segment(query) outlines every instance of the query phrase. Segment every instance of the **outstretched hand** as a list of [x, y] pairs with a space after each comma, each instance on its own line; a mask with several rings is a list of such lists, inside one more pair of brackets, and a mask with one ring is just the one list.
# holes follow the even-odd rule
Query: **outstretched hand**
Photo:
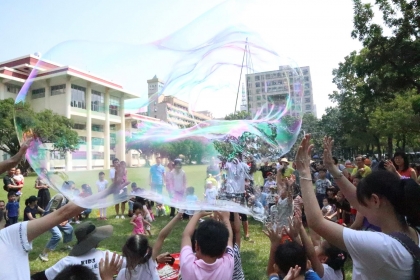
[[392, 161], [388, 160], [386, 162], [385, 160], [384, 166], [386, 170], [393, 173], [397, 173], [397, 171]]
[[296, 265], [295, 267], [291, 267], [289, 270], [288, 274], [282, 279], [286, 280], [290, 280], [297, 279], [299, 277], [301, 269], [302, 268]]
[[270, 239], [271, 243], [272, 244], [276, 245], [280, 244], [282, 237], [282, 235], [283, 229], [281, 229], [278, 227], [277, 226], [276, 230], [273, 230], [271, 226], [269, 226], [266, 228], [268, 229], [262, 232]]
[[117, 274], [122, 265], [123, 261], [123, 258], [115, 253], [114, 252], [110, 261], [109, 258], [109, 252], [106, 252], [105, 259], [101, 259], [99, 266], [100, 275], [102, 280], [112, 280], [114, 275]]
[[306, 134], [303, 138], [297, 152], [295, 160], [297, 170], [301, 172], [304, 171], [309, 171], [310, 169], [310, 164], [311, 154], [313, 147], [311, 143], [310, 145], [311, 134]]
[[323, 154], [323, 162], [326, 168], [329, 170], [335, 165], [334, 162], [332, 152], [334, 141], [331, 137], [329, 137], [325, 136], [323, 140], [324, 151]]

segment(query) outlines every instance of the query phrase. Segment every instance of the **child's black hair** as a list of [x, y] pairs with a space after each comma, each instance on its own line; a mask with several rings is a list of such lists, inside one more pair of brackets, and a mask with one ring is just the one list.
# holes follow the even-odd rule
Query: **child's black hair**
[[223, 223], [216, 221], [212, 219], [208, 219], [200, 223], [197, 229], [195, 238], [202, 254], [211, 257], [218, 257], [222, 256], [226, 249], [229, 237], [229, 231]]
[[287, 274], [290, 268], [298, 265], [301, 269], [300, 275], [305, 275], [307, 268], [307, 256], [304, 247], [295, 242], [286, 242], [279, 245], [276, 250], [275, 255], [275, 264], [278, 266], [282, 273]]
[[87, 280], [96, 280], [98, 279], [96, 274], [91, 269], [86, 266], [80, 265], [68, 265], [58, 274], [56, 275], [55, 280], [76, 280], [80, 279]]
[[101, 171], [100, 173], [99, 171], [99, 175], [105, 175], [105, 173]]
[[133, 213], [138, 209], [142, 210], [143, 209], [143, 205], [141, 203], [135, 202], [133, 205]]
[[194, 194], [195, 189], [193, 189], [195, 188], [191, 186], [186, 189], [186, 193], [190, 195]]
[[7, 197], [9, 198], [14, 195], [16, 195], [16, 192], [14, 191], [9, 191]]
[[[129, 237], [123, 247], [122, 250], [123, 255], [126, 259], [126, 279], [131, 279], [131, 275], [133, 270], [135, 269], [137, 265], [142, 265], [147, 264], [153, 253], [153, 248], [149, 244], [147, 237], [143, 235], [134, 235]], [[148, 266], [149, 274], [152, 274], [150, 269]], [[130, 276], [128, 278], [127, 272]]]
[[345, 262], [347, 258], [347, 253], [329, 243], [328, 244], [326, 248], [324, 248], [324, 253], [327, 258], [326, 264], [334, 270], [341, 270], [344, 266]]

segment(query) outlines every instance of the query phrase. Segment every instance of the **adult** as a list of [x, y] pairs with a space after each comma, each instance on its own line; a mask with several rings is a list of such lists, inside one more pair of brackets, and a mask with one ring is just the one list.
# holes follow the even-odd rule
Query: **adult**
[[[113, 166], [110, 170], [110, 178], [113, 183], [114, 183], [115, 180], [116, 168], [120, 163], [119, 159], [118, 158], [114, 158], [112, 161]], [[125, 219], [125, 217], [124, 215], [127, 201], [123, 201], [122, 203], [121, 201], [121, 219]], [[115, 205], [116, 219], [119, 219], [120, 217], [120, 204], [118, 203], [116, 204]], [[124, 189], [123, 187], [123, 192], [127, 193], [127, 187], [125, 187]], [[115, 199], [119, 199], [115, 196], [119, 196], [120, 194], [114, 194], [114, 198]]]
[[[363, 178], [372, 173], [371, 168], [366, 165], [365, 164], [364, 162], [365, 158], [361, 155], [357, 155], [355, 159], [356, 166], [353, 170], [351, 174], [351, 179], [353, 179], [356, 177], [360, 176]], [[333, 175], [331, 172], [330, 173]]]
[[[174, 170], [171, 171], [168, 175], [168, 181], [167, 190], [171, 198], [172, 198], [176, 201], [180, 201], [183, 200], [186, 188], [187, 188], [187, 181], [186, 174], [182, 168], [182, 163], [180, 159], [175, 159], [174, 162]], [[176, 208], [172, 207], [171, 208], [170, 216], [171, 218], [175, 216], [175, 209]]]
[[207, 167], [206, 172], [207, 175], [210, 174], [218, 181], [220, 180], [220, 167], [218, 163], [216, 162], [215, 157], [212, 157], [210, 161], [210, 163]]
[[401, 178], [402, 179], [410, 179], [410, 178], [416, 181], [417, 180], [417, 176], [416, 171], [412, 168], [411, 168], [409, 163], [409, 159], [406, 153], [402, 152], [397, 152], [395, 153], [392, 161], [395, 167], [397, 172]]
[[[38, 177], [36, 181], [35, 182], [35, 187], [38, 191], [38, 195], [37, 195], [39, 199], [38, 202], [38, 206], [43, 209], [45, 209], [51, 199], [50, 191], [49, 190], [49, 185], [41, 178], [43, 177]], [[47, 174], [47, 169], [43, 168], [42, 167], [41, 171], [43, 174]]]
[[[296, 156], [297, 167], [301, 175], [301, 184], [306, 216], [308, 224], [313, 230], [331, 244], [349, 253], [353, 261], [353, 279], [414, 279], [414, 260], [412, 255], [406, 248], [401, 239], [410, 242], [412, 246], [419, 246], [419, 235], [413, 227], [420, 226], [420, 206], [418, 202], [420, 198], [420, 189], [416, 183], [410, 179], [402, 180], [393, 173], [386, 171], [376, 171], [362, 179], [357, 188], [348, 180], [342, 174], [334, 164], [331, 153], [333, 141], [329, 138], [324, 138], [324, 163], [335, 179], [339, 187], [351, 204], [355, 208], [372, 223], [381, 228], [382, 232], [358, 231], [347, 228], [325, 219], [319, 210], [310, 177], [309, 162], [312, 149], [310, 142], [310, 135], [306, 135], [302, 141]], [[399, 234], [395, 238], [389, 235], [393, 233]]]
[[[73, 228], [67, 219], [60, 222], [60, 224], [50, 229], [51, 237], [45, 247], [43, 251], [39, 256], [42, 261], [47, 262], [49, 261], [48, 256], [49, 252], [54, 251], [61, 239], [63, 239], [63, 243], [66, 244], [64, 248], [70, 250], [73, 248], [67, 244], [72, 241], [73, 233]], [[68, 203], [67, 198], [63, 194], [59, 193], [52, 198], [45, 209], [44, 216], [52, 213], [56, 211]], [[62, 191], [65, 193], [70, 193], [74, 187], [74, 182], [70, 181], [65, 181], [62, 187]]]
[[4, 200], [0, 200], [0, 230], [4, 228], [6, 223], [5, 212], [5, 202]]
[[17, 168], [13, 167], [9, 169], [8, 172], [3, 179], [4, 185], [4, 187], [3, 187], [6, 192], [12, 191], [17, 192], [21, 189], [20, 188], [15, 182], [13, 178], [15, 174], [16, 169]]
[[291, 166], [290, 168], [290, 164], [287, 158], [280, 158], [278, 161], [277, 168], [279, 173], [280, 171], [282, 178], [289, 178], [293, 174], [294, 170]]
[[37, 205], [38, 199], [36, 196], [30, 196], [27, 200], [26, 198], [25, 204], [26, 206], [24, 210], [24, 221], [28, 221], [31, 220], [36, 219], [36, 215], [40, 213], [44, 213], [44, 210]]
[[254, 186], [254, 174], [257, 170], [257, 166], [253, 156], [251, 154], [247, 159], [247, 164], [249, 168], [248, 175], [249, 181], [250, 179], [251, 186]]
[[264, 159], [263, 161], [263, 165], [261, 167], [260, 165], [259, 171], [261, 171], [263, 179], [265, 184], [268, 179], [269, 173], [273, 174], [272, 173], [272, 167], [269, 163], [268, 159]]
[[163, 187], [166, 182], [165, 181], [165, 168], [161, 163], [161, 159], [159, 155], [157, 158], [156, 156], [156, 164], [152, 166], [151, 166], [149, 174], [149, 184], [151, 188], [151, 191], [158, 192], [156, 193], [162, 194], [163, 190]]
[[45, 279], [52, 280], [65, 268], [70, 265], [82, 265], [89, 268], [97, 277], [97, 279], [100, 279], [99, 266], [100, 260], [105, 258], [106, 251], [98, 250], [97, 248], [100, 242], [112, 236], [114, 226], [108, 225], [97, 227], [91, 222], [84, 222], [79, 225], [75, 231], [75, 235], [77, 240], [77, 243], [70, 252], [68, 256], [63, 258], [51, 267], [32, 276], [32, 280]]

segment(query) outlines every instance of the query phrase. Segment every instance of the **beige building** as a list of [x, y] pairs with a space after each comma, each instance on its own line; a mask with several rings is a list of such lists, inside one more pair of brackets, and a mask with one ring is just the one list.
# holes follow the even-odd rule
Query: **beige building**
[[200, 122], [213, 119], [212, 113], [208, 111], [192, 111], [188, 109], [189, 105], [188, 103], [177, 98], [173, 96], [165, 96], [163, 95], [157, 96], [157, 92], [164, 88], [164, 82], [155, 76], [154, 75], [153, 79], [147, 80], [148, 86], [148, 95], [151, 102], [148, 108], [148, 116], [159, 119], [166, 122], [177, 125], [179, 127], [183, 127], [193, 125]]
[[292, 70], [290, 67], [280, 66], [278, 70], [258, 73], [248, 74], [246, 75], [247, 85], [246, 100], [241, 108], [243, 109], [247, 108], [252, 115], [254, 115], [261, 110], [263, 116], [267, 114], [270, 106], [278, 107], [285, 106], [287, 98], [290, 92], [292, 103], [290, 110], [290, 114], [293, 115], [309, 113], [316, 115], [316, 109], [313, 98], [313, 93], [310, 70], [309, 66], [299, 68], [298, 70], [302, 72], [303, 79], [301, 82], [303, 86], [303, 94], [301, 102], [297, 99], [300, 98], [295, 94]]
[[[79, 149], [72, 153], [62, 154], [47, 147], [46, 156], [47, 168], [51, 170], [58, 169], [74, 170], [81, 169], [108, 169], [113, 158], [117, 157], [121, 160], [126, 160], [129, 165], [138, 166], [140, 157], [136, 151], [130, 151], [126, 155], [125, 134], [133, 128], [131, 124], [135, 117], [130, 115], [127, 119], [124, 113], [124, 100], [138, 98], [138, 95], [125, 91], [122, 86], [115, 83], [70, 66], [65, 66], [52, 62], [41, 60], [35, 54], [0, 62], [0, 100], [8, 98], [15, 98], [33, 69], [39, 70], [28, 91], [25, 102], [29, 102], [35, 111], [41, 111], [45, 109], [49, 109], [74, 121], [74, 130], [78, 133], [80, 141]], [[0, 155], [6, 159], [8, 155]]]

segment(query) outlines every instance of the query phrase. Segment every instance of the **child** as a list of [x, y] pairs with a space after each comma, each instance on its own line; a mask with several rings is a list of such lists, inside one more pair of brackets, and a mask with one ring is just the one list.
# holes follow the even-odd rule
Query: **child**
[[158, 204], [160, 203], [156, 204], [156, 209], [157, 215], [158, 217], [162, 216], [166, 216], [166, 212], [165, 208], [163, 204]]
[[334, 212], [332, 207], [329, 203], [328, 199], [326, 198], [324, 198], [323, 201], [323, 205], [322, 212], [324, 217], [332, 215]]
[[149, 241], [145, 235], [134, 235], [128, 238], [122, 249], [123, 256], [126, 258], [126, 266], [120, 270], [116, 279], [117, 280], [142, 279], [143, 280], [160, 280], [157, 270], [157, 264], [156, 260], [160, 259], [162, 255], [164, 255], [163, 260], [168, 254], [163, 254], [159, 255], [164, 241], [174, 227], [181, 219], [181, 214], [179, 214], [174, 218], [161, 230], [153, 247], [150, 246]]
[[[293, 199], [291, 190], [292, 186], [292, 184], [287, 181], [286, 182], [286, 186], [282, 188], [280, 192], [280, 196], [276, 205], [278, 213], [278, 216], [276, 220], [277, 222], [277, 227], [283, 228], [281, 227], [286, 226], [289, 224], [289, 217], [293, 216]], [[290, 179], [285, 179], [288, 180]]]
[[276, 185], [271, 185], [270, 188], [270, 193], [267, 199], [268, 203], [268, 208], [270, 213], [271, 211], [271, 207], [275, 205], [278, 202], [279, 196], [277, 192], [277, 188]]
[[326, 178], [326, 174], [327, 170], [325, 168], [321, 168], [319, 171], [318, 178], [315, 183], [316, 187], [316, 198], [317, 198], [320, 209], [323, 207], [323, 200], [326, 196], [326, 193], [327, 189], [332, 187], [332, 186], [331, 182], [327, 179]]
[[144, 218], [146, 214], [141, 204], [136, 202], [133, 206], [133, 212], [134, 214], [130, 222], [134, 227], [132, 233], [132, 235], [140, 234], [144, 234], [145, 232], [144, 228], [144, 224], [148, 225], [152, 225]]
[[24, 210], [24, 221], [27, 221], [36, 219], [36, 214], [45, 212], [44, 211], [44, 210], [37, 205], [38, 198], [35, 196], [30, 196], [27, 200], [26, 198], [25, 204], [26, 206]]
[[[90, 186], [87, 184], [83, 184], [81, 188], [82, 188], [82, 192], [78, 196], [84, 198], [92, 195], [92, 191]], [[79, 220], [81, 220], [83, 214], [84, 216], [85, 214], [85, 218], [88, 219], [90, 214], [92, 211], [92, 209], [85, 209], [79, 216]]]
[[213, 219], [208, 219], [200, 223], [196, 231], [195, 240], [196, 254], [193, 253], [192, 247], [193, 245], [191, 239], [194, 233], [196, 225], [201, 218], [210, 213], [199, 212], [195, 213], [187, 225], [182, 235], [180, 259], [180, 268], [183, 279], [198, 279], [202, 280], [219, 279], [232, 279], [234, 266], [234, 255], [232, 247], [233, 235], [229, 219], [229, 212], [218, 213], [217, 214], [223, 222], [219, 222]]
[[[104, 172], [100, 172], [98, 176], [99, 176], [99, 180], [96, 183], [96, 185], [99, 193], [103, 191], [107, 188], [108, 182], [105, 178], [105, 174]], [[107, 220], [106, 213], [106, 208], [99, 208], [99, 220]], [[103, 203], [106, 203], [106, 199], [105, 200], [104, 198]]]
[[217, 194], [217, 190], [215, 186], [213, 185], [211, 181], [206, 181], [206, 190], [204, 195], [206, 199], [206, 201], [210, 204], [215, 204], [216, 202]]
[[[198, 201], [198, 197], [194, 194], [195, 190], [194, 187], [191, 186], [187, 188], [186, 193], [186, 197], [185, 199], [187, 204], [189, 205], [193, 205]], [[188, 216], [189, 221], [190, 220], [194, 214], [196, 212], [193, 210], [186, 210], [185, 213], [186, 216]], [[184, 216], [182, 217], [184, 218]], [[188, 217], [185, 217], [186, 218]]]
[[19, 210], [19, 204], [17, 201], [17, 197], [15, 192], [11, 191], [8, 194], [8, 202], [6, 205], [6, 226], [9, 226], [17, 223], [18, 222]]
[[13, 180], [14, 180], [16, 185], [20, 187], [17, 192], [16, 195], [18, 196], [22, 195], [21, 189], [23, 188], [24, 184], [24, 177], [21, 173], [21, 171], [18, 167], [15, 171], [15, 175], [13, 176]]
[[271, 186], [276, 186], [276, 182], [274, 177], [270, 171], [268, 174], [268, 178], [264, 185], [264, 187], [263, 192], [266, 193], [270, 193], [270, 190]]

